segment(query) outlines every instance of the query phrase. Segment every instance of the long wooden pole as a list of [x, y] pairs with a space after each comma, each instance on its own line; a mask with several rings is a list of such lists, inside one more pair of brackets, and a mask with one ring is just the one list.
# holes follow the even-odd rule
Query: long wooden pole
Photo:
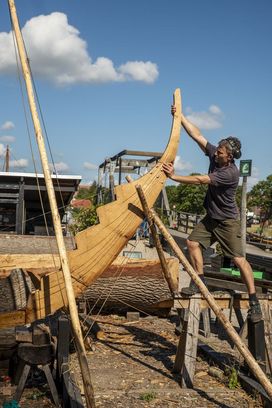
[[190, 264], [181, 250], [156, 213], [152, 208], [149, 212], [150, 216], [157, 226], [166, 240], [167, 240], [170, 246], [190, 276], [199, 288], [203, 296], [207, 301], [213, 311], [221, 322], [226, 331], [247, 363], [253, 374], [260, 382], [272, 401], [272, 384], [262, 370], [252, 355], [247, 347], [242, 341], [237, 333], [229, 321], [225, 316], [209, 291], [198, 275]]
[[171, 293], [173, 297], [174, 296], [176, 291], [176, 286], [169, 271], [166, 260], [161, 243], [159, 237], [157, 233], [156, 227], [152, 218], [150, 215], [148, 205], [141, 186], [136, 186], [136, 189], [138, 193], [142, 206], [150, 228], [151, 232], [157, 251], [160, 260], [163, 273], [166, 281], [169, 287]]
[[36, 106], [29, 66], [21, 33], [14, 0], [8, 0], [11, 17], [16, 39], [19, 54], [26, 86], [29, 103], [33, 122], [42, 165], [50, 204], [56, 238], [66, 289], [72, 326], [81, 369], [87, 405], [88, 408], [95, 408], [93, 389], [84, 343], [77, 311], [77, 308], [68, 261], [61, 225], [55, 194], [53, 183], [51, 177], [42, 131]]

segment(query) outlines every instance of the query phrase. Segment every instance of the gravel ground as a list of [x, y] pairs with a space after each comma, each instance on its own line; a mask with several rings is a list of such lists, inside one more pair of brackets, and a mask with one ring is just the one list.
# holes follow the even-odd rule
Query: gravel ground
[[[180, 384], [181, 376], [172, 373], [178, 339], [175, 333], [175, 323], [166, 318], [148, 317], [132, 322], [127, 321], [124, 317], [113, 315], [99, 316], [99, 324], [103, 332], [99, 339], [92, 339], [91, 348], [87, 352], [97, 408], [140, 408], [144, 407], [169, 408], [175, 407], [192, 408], [258, 408], [262, 406], [259, 400], [251, 397], [244, 392], [239, 386], [233, 389], [228, 387], [229, 379], [220, 370], [209, 366], [207, 362], [199, 356], [197, 357], [194, 389], [181, 389]], [[35, 385], [43, 380], [37, 373], [30, 383], [31, 388], [27, 388], [24, 392], [19, 407], [26, 408], [54, 407], [49, 398], [50, 394], [45, 384], [42, 388]], [[219, 338], [216, 334], [208, 339], [208, 344], [218, 351], [235, 355], [226, 340]], [[79, 367], [75, 352], [71, 357], [71, 369], [81, 390], [82, 386]], [[0, 404], [11, 399], [13, 395], [4, 397], [0, 393]]]
[[[93, 343], [93, 351], [88, 353], [96, 402], [97, 407], [113, 408], [122, 407], [128, 408], [149, 407], [164, 408], [168, 407], [199, 408], [207, 407], [212, 408], [218, 407], [223, 408], [250, 408], [262, 406], [258, 401], [250, 397], [239, 387], [232, 389], [228, 388], [229, 378], [225, 377], [220, 370], [211, 369], [205, 360], [197, 358], [194, 389], [181, 389], [180, 384], [180, 376], [171, 373], [174, 362], [178, 338], [175, 334], [175, 325], [167, 319], [157, 318], [142, 318], [136, 322], [128, 322], [118, 316], [99, 317], [99, 323], [104, 332], [103, 338]], [[213, 336], [208, 342], [215, 348], [234, 354], [226, 341]], [[75, 374], [79, 372], [75, 354], [70, 365]], [[77, 376], [79, 383], [81, 379]]]

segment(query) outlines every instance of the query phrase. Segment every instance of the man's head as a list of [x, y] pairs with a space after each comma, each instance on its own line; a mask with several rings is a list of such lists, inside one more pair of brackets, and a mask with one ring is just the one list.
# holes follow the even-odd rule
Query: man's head
[[238, 138], [234, 137], [229, 137], [221, 140], [218, 145], [215, 155], [215, 159], [219, 167], [225, 166], [232, 162], [233, 162], [234, 159], [239, 159], [241, 156], [241, 143]]

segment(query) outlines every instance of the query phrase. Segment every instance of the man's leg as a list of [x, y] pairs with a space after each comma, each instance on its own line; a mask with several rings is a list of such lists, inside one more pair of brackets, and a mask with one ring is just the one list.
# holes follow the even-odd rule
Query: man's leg
[[[202, 250], [199, 243], [198, 242], [187, 239], [187, 241], [186, 241], [189, 254], [192, 266], [197, 273], [200, 279], [205, 283], [205, 281], [203, 271], [203, 259]], [[198, 287], [193, 280], [192, 280], [189, 287], [182, 288], [181, 293], [184, 294], [189, 295], [193, 295], [200, 292], [199, 288]]]
[[224, 255], [232, 258], [235, 264], [239, 269], [243, 280], [246, 285], [249, 296], [249, 309], [248, 316], [254, 324], [262, 319], [262, 314], [260, 305], [256, 295], [253, 273], [252, 269], [250, 265], [246, 259], [243, 254], [241, 235], [241, 226], [239, 220], [232, 219], [228, 219], [220, 222], [217, 227], [214, 233], [220, 244]]
[[[203, 261], [202, 248], [208, 248], [214, 241], [212, 229], [214, 226], [214, 221], [206, 215], [195, 227], [193, 231], [190, 235], [186, 241], [191, 263], [194, 269], [198, 274], [199, 278], [205, 283], [203, 271]], [[196, 285], [192, 279], [189, 288], [183, 288], [180, 292], [188, 295], [192, 295], [195, 293], [199, 293], [200, 291], [197, 285]]]
[[234, 256], [233, 261], [235, 264], [239, 269], [243, 280], [247, 287], [247, 288], [249, 295], [252, 294], [256, 293], [256, 291], [254, 281], [253, 272], [251, 266], [245, 257], [235, 257]]
[[198, 274], [199, 275], [203, 275], [203, 259], [202, 250], [199, 243], [188, 239], [186, 241], [191, 263], [194, 269]]
[[233, 260], [235, 264], [239, 269], [243, 280], [247, 287], [248, 292], [249, 296], [249, 302], [250, 306], [248, 316], [252, 321], [256, 323], [262, 319], [262, 313], [260, 305], [258, 300], [256, 296], [256, 292], [253, 273], [251, 266], [245, 257], [234, 257]]

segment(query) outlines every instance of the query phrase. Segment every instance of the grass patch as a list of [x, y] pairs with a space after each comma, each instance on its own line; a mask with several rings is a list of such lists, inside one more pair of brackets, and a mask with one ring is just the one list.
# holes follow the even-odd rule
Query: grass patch
[[236, 389], [234, 388], [240, 387], [240, 383], [239, 385], [237, 370], [233, 367], [230, 372], [229, 377], [228, 387], [231, 389]]
[[155, 399], [156, 397], [156, 393], [152, 391], [150, 392], [145, 393], [140, 396], [140, 400], [142, 400], [148, 402], [149, 402]]

